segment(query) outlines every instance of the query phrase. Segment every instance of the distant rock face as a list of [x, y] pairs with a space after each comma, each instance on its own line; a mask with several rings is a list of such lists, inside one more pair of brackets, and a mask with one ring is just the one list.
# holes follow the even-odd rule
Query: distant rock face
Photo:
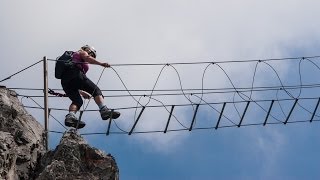
[[105, 180], [119, 180], [119, 171], [116, 163], [114, 159], [111, 155], [107, 155], [103, 152], [97, 149], [90, 147], [85, 141], [82, 137], [73, 130], [70, 130], [64, 134], [59, 144], [54, 151], [50, 151], [42, 158], [41, 163], [40, 174], [37, 180], [55, 180], [62, 179], [60, 180], [72, 179]]
[[35, 176], [34, 172], [37, 167], [38, 162], [43, 154], [45, 153], [43, 136], [44, 130], [42, 126], [30, 115], [27, 112], [22, 106], [17, 97], [15, 92], [7, 89], [3, 87], [0, 87], [0, 179], [7, 179], [11, 180], [22, 179], [31, 179]]
[[111, 155], [89, 146], [81, 136], [73, 129], [66, 132], [63, 136], [59, 144], [54, 150], [46, 152], [45, 150], [44, 129], [23, 107], [19, 101], [15, 92], [0, 86], [0, 179], [11, 180], [71, 180], [75, 179], [94, 180], [119, 180], [119, 171], [115, 160]]

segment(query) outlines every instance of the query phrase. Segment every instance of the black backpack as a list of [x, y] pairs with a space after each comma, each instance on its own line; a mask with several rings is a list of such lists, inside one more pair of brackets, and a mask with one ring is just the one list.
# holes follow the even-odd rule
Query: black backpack
[[72, 51], [65, 51], [59, 58], [58, 56], [55, 66], [55, 78], [60, 79], [62, 78], [62, 75], [65, 71], [74, 67], [74, 63], [72, 61], [72, 55], [75, 53]]

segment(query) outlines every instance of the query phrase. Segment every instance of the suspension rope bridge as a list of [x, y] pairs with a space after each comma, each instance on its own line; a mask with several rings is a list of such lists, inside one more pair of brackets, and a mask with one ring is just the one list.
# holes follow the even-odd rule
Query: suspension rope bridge
[[[161, 133], [213, 129], [252, 126], [263, 126], [277, 124], [291, 124], [307, 122], [316, 122], [320, 121], [320, 116], [317, 112], [320, 101], [320, 96], [316, 92], [320, 85], [319, 83], [303, 83], [303, 71], [309, 71], [302, 68], [302, 64], [306, 62], [314, 67], [316, 71], [320, 70], [319, 65], [320, 56], [312, 56], [308, 57], [302, 57], [271, 59], [243, 60], [231, 61], [199, 62], [172, 63], [118, 64], [112, 64], [111, 68], [125, 89], [101, 89], [102, 92], [112, 93], [112, 95], [106, 95], [105, 98], [130, 98], [135, 102], [136, 106], [123, 106], [111, 109], [123, 111], [133, 110], [134, 114], [130, 126], [124, 127], [121, 120], [108, 120], [105, 132], [90, 132], [80, 134], [82, 135], [92, 135], [129, 134]], [[157, 77], [152, 89], [129, 89], [127, 85], [119, 73], [117, 67], [130, 67], [132, 66], [158, 66], [162, 67]], [[223, 65], [230, 66], [235, 63], [255, 63], [250, 87], [244, 87], [236, 86], [235, 80]], [[206, 66], [202, 72], [201, 88], [184, 88], [179, 70], [175, 66], [186, 65], [193, 66], [200, 65]], [[8, 87], [8, 89], [27, 92], [32, 92], [32, 94], [17, 93], [21, 98], [22, 104], [25, 99], [29, 99], [37, 106], [24, 105], [25, 108], [36, 109], [45, 109], [33, 98], [44, 98], [44, 95], [34, 94], [36, 92], [42, 93], [46, 91], [52, 94], [49, 98], [64, 97], [62, 93], [57, 93], [54, 91], [63, 91], [58, 88], [52, 89], [13, 87]], [[294, 84], [285, 84], [272, 62], [283, 62], [288, 61], [297, 63], [298, 71], [298, 83]], [[141, 127], [143, 116], [146, 111], [155, 111], [153, 109], [163, 109], [167, 114], [165, 119], [161, 121], [162, 125], [156, 129], [147, 130]], [[230, 87], [214, 88], [205, 88], [205, 77], [210, 67], [214, 67], [224, 75]], [[169, 89], [156, 89], [160, 78], [163, 74], [165, 68], [171, 68], [175, 73], [178, 78], [178, 86], [181, 88]], [[255, 86], [258, 70], [262, 64], [275, 76], [276, 82], [280, 85], [264, 86]], [[186, 102], [170, 104], [166, 103], [159, 99], [161, 97], [177, 97], [182, 96]], [[52, 118], [65, 129], [67, 129], [59, 120], [52, 115], [52, 111], [68, 111], [68, 109], [53, 107], [49, 107], [49, 116]], [[38, 64], [44, 60], [41, 60], [7, 77], [0, 81], [2, 83]], [[228, 100], [216, 100], [220, 98], [204, 98], [209, 95], [226, 96]], [[93, 112], [99, 110], [91, 109], [87, 109], [90, 100], [81, 112]], [[255, 97], [254, 93], [269, 93], [268, 96]], [[55, 133], [64, 133], [60, 130], [48, 130], [48, 132]], [[260, 117], [256, 120], [251, 120], [257, 112]], [[188, 118], [184, 117], [177, 117], [182, 114], [189, 114]], [[104, 72], [104, 68], [100, 75], [98, 82], [99, 82]], [[146, 103], [141, 102], [144, 97], [148, 99]], [[297, 95], [293, 95], [292, 91], [299, 91]], [[205, 123], [200, 122], [204, 119], [210, 119]], [[309, 96], [301, 96], [306, 91]], [[52, 63], [58, 60], [48, 59]], [[298, 119], [292, 118], [295, 113]], [[207, 113], [200, 113], [201, 110]], [[285, 94], [280, 97], [280, 93]], [[182, 108], [187, 109], [182, 112]], [[159, 110], [155, 112], [164, 112]], [[299, 116], [304, 113], [303, 117]], [[152, 102], [157, 104], [149, 104]], [[180, 107], [180, 111], [176, 110]]]

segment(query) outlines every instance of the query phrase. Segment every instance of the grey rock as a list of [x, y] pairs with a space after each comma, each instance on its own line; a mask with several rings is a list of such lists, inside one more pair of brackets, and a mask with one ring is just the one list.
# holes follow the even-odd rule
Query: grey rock
[[44, 130], [42, 126], [24, 109], [22, 105], [19, 101], [15, 92], [4, 88], [0, 88], [0, 158], [1, 156], [0, 164], [0, 179], [31, 179], [34, 177], [37, 164], [41, 157], [45, 152], [44, 146], [43, 135]]
[[71, 129], [64, 134], [59, 144], [54, 151], [48, 152], [41, 162], [41, 172], [37, 180], [70, 179], [82, 179], [105, 180], [119, 180], [119, 171], [116, 163], [113, 157], [95, 148], [89, 146], [85, 140], [75, 131]]
[[68, 180], [72, 179], [109, 180], [119, 180], [119, 170], [115, 160], [111, 155], [88, 145], [86, 141], [73, 129], [65, 132], [58, 146], [53, 150], [46, 152], [45, 148], [44, 129], [42, 125], [38, 122], [25, 110], [17, 97], [17, 93], [0, 86], [0, 179], [13, 180]]

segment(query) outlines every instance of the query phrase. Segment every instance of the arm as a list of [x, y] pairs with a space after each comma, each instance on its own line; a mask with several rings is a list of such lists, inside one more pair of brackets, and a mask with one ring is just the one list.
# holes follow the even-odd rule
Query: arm
[[94, 64], [99, 65], [105, 67], [109, 67], [111, 66], [107, 63], [103, 63], [90, 56], [86, 51], [80, 51], [80, 55], [81, 57], [84, 61], [89, 63], [90, 64]]

